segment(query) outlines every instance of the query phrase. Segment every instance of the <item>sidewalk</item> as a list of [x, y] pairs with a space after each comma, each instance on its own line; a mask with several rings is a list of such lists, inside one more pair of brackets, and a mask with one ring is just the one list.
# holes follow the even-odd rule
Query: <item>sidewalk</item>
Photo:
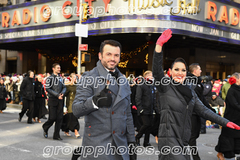
[[[0, 121], [1, 125], [0, 130], [0, 147], [4, 155], [1, 155], [1, 160], [13, 159], [12, 154], [8, 154], [10, 150], [17, 153], [18, 155], [17, 159], [21, 158], [22, 159], [39, 159], [43, 159], [42, 154], [44, 148], [48, 145], [53, 145], [57, 149], [59, 146], [66, 149], [70, 147], [81, 146], [82, 142], [82, 138], [76, 139], [74, 136], [70, 137], [65, 137], [62, 131], [60, 133], [63, 139], [64, 140], [60, 142], [56, 141], [51, 141], [54, 127], [50, 127], [49, 134], [50, 135], [48, 139], [44, 138], [42, 134], [42, 130], [41, 126], [46, 120], [42, 119], [42, 123], [36, 123], [33, 125], [27, 125], [27, 118], [23, 116], [23, 122], [19, 123], [17, 119], [22, 106], [17, 104], [7, 104], [7, 108], [2, 115], [0, 113]], [[207, 134], [201, 134], [197, 141], [197, 144], [201, 160], [216, 160], [217, 153], [215, 150], [221, 130], [209, 128], [207, 130]], [[150, 143], [154, 146], [154, 150], [153, 154], [144, 153], [144, 154], [138, 156], [138, 160], [156, 160], [158, 159], [155, 154], [158, 150], [158, 146], [155, 141], [155, 139], [151, 134], [150, 139]], [[71, 155], [66, 155], [61, 152], [49, 159], [56, 159], [61, 160], [66, 159], [70, 159]], [[80, 118], [79, 120], [80, 126], [79, 134], [83, 136], [84, 128], [85, 124], [83, 118]], [[27, 135], [29, 139], [24, 139]], [[33, 141], [38, 142], [33, 144], [32, 143]], [[141, 138], [141, 145], [143, 141]], [[31, 152], [24, 152], [28, 150]], [[235, 160], [233, 158], [228, 160]]]
[[22, 105], [16, 104], [11, 104], [7, 103], [7, 107], [11, 108], [22, 109]]

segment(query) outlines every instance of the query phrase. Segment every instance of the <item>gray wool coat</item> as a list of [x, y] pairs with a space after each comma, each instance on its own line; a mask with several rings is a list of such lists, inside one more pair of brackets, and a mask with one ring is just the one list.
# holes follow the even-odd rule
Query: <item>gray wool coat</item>
[[[131, 95], [130, 87], [126, 78], [121, 74], [117, 68], [116, 69], [118, 72], [119, 86], [116, 81], [107, 71], [103, 66], [100, 60], [97, 62], [97, 66], [90, 71], [83, 74], [78, 85], [75, 98], [72, 107], [73, 113], [76, 117], [85, 116], [85, 123], [83, 139], [82, 143], [83, 149], [85, 146], [85, 153], [83, 152], [81, 158], [89, 160], [95, 159], [104, 160], [119, 160], [117, 159], [129, 160], [128, 151], [122, 149], [123, 147], [127, 148], [129, 142], [135, 142], [135, 134], [130, 104], [130, 93]], [[92, 97], [103, 90], [106, 84], [101, 83], [105, 80], [110, 81], [109, 90], [111, 91], [112, 99], [112, 106], [109, 108], [100, 108], [96, 109], [93, 104]], [[97, 153], [95, 151], [91, 152], [91, 151], [86, 152], [86, 146], [90, 146], [89, 148], [93, 149], [97, 146], [101, 146], [105, 152], [100, 152], [104, 154], [101, 154], [96, 157]], [[111, 150], [110, 146], [120, 149], [117, 154], [111, 155]]]

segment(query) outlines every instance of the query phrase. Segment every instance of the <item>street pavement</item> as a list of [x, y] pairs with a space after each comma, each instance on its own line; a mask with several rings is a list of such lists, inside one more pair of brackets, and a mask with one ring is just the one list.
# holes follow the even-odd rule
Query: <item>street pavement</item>
[[[49, 137], [45, 138], [43, 137], [42, 124], [47, 120], [41, 119], [42, 123], [27, 124], [27, 118], [25, 115], [22, 119], [22, 122], [18, 122], [18, 114], [20, 111], [21, 106], [17, 105], [8, 105], [7, 109], [0, 115], [0, 160], [47, 160], [45, 159], [54, 160], [71, 160], [72, 151], [75, 147], [80, 146], [82, 142], [82, 138], [76, 139], [73, 132], [71, 137], [66, 137], [63, 132], [59, 133], [63, 140], [62, 141], [52, 140], [53, 131], [53, 127], [50, 128], [48, 133]], [[214, 148], [216, 146], [220, 132], [220, 129], [207, 129], [207, 134], [201, 134], [198, 140], [198, 148], [200, 156], [202, 160], [217, 160], [216, 154], [217, 154]], [[154, 154], [148, 155], [149, 152], [138, 156], [138, 160], [157, 160], [157, 156]], [[83, 134], [84, 118], [79, 119], [80, 127], [80, 132], [81, 138]], [[151, 135], [150, 143], [155, 147], [155, 151], [158, 151], [156, 141], [155, 143], [155, 138]], [[141, 140], [141, 145], [143, 142], [143, 137]]]

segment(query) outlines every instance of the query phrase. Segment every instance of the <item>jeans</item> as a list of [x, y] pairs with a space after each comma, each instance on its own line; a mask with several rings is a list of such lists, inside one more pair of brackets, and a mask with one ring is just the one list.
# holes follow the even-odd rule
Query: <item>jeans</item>
[[15, 99], [15, 95], [14, 97], [13, 91], [10, 91], [11, 99], [13, 102]]

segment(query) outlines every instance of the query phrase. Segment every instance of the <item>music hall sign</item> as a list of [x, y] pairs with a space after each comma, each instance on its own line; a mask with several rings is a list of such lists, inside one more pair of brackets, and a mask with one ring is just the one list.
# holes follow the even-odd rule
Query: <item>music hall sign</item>
[[[230, 43], [240, 44], [240, 36], [239, 9], [237, 4], [222, 0], [222, 2], [210, 0], [137, 0], [82, 0], [82, 3], [87, 3], [89, 6], [90, 19], [83, 23], [88, 25], [89, 35], [96, 35], [122, 33], [159, 33], [167, 28], [171, 28], [174, 34], [179, 34], [225, 42]], [[46, 39], [50, 39], [68, 37], [75, 37], [75, 24], [79, 22], [79, 14], [83, 14], [80, 10], [80, 0], [38, 0], [40, 1], [29, 2], [17, 5], [0, 8], [0, 43], [16, 42], [21, 41], [30, 41]]]

